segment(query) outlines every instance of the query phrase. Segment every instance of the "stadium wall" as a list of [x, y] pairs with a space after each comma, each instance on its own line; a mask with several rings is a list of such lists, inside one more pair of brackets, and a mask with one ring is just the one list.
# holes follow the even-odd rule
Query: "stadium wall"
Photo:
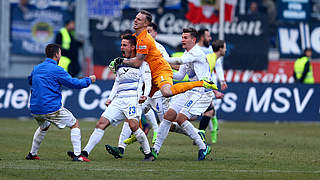
[[[258, 122], [275, 121], [313, 121], [315, 122], [320, 120], [320, 90], [319, 85], [287, 84], [254, 83], [229, 83], [229, 89], [224, 92], [225, 96], [223, 100], [216, 100], [215, 105], [219, 119], [235, 121], [254, 121]], [[78, 118], [99, 118], [105, 108], [104, 102], [109, 95], [113, 84], [113, 80], [101, 80], [87, 88], [80, 90], [63, 89], [62, 93], [63, 95], [62, 103]], [[30, 88], [26, 79], [0, 79], [0, 118], [8, 118], [31, 117], [28, 109], [29, 95]]]

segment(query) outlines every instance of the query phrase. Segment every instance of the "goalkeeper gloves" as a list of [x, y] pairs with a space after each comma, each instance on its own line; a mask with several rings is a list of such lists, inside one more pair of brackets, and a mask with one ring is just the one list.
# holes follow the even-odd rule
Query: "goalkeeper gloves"
[[114, 73], [116, 73], [117, 70], [119, 65], [123, 62], [124, 58], [118, 57], [116, 58], [110, 62], [109, 67], [110, 70]]

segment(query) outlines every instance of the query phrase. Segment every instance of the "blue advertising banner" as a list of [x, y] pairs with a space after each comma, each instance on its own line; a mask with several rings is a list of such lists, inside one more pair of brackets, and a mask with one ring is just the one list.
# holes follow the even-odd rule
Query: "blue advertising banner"
[[[215, 105], [219, 119], [235, 121], [254, 121], [258, 122], [271, 121], [320, 121], [320, 90], [319, 85], [287, 84], [273, 84], [251, 83], [229, 83], [229, 87], [223, 100], [216, 100]], [[66, 108], [70, 110], [76, 118], [99, 118], [105, 108], [104, 104], [111, 91], [114, 82], [110, 80], [108, 81], [98, 81], [87, 88], [80, 90], [75, 90], [67, 89], [63, 90], [63, 95], [62, 102]], [[0, 117], [9, 117], [13, 118], [22, 117], [31, 117], [28, 108], [29, 96], [29, 86], [26, 79], [0, 79]]]
[[225, 94], [224, 100], [217, 100], [215, 107], [216, 107], [219, 118], [227, 120], [238, 121], [320, 121], [320, 102], [318, 98], [320, 98], [320, 92], [319, 85], [289, 84], [270, 84], [258, 83], [260, 84], [252, 83], [229, 83], [229, 87]]
[[120, 4], [121, 4], [119, 0], [89, 0], [87, 1], [88, 9], [88, 14], [89, 18], [98, 17], [107, 17], [105, 16], [112, 17], [120, 17], [122, 12], [122, 10]]
[[72, 17], [72, 12], [69, 11], [70, 4], [74, 0], [58, 0], [56, 1], [42, 1], [41, 3], [33, 1], [28, 4], [23, 5], [18, 3], [11, 3], [11, 44], [12, 42], [11, 51], [12, 54], [35, 55], [43, 55], [45, 47], [48, 43], [54, 42], [56, 35], [60, 28], [64, 26], [64, 21], [67, 19]]
[[277, 9], [278, 19], [284, 21], [307, 21], [310, 19], [311, 9], [311, 0], [277, 0]]
[[312, 48], [313, 53], [312, 54], [312, 58], [320, 58], [320, 23], [318, 22], [302, 23], [302, 22], [298, 24], [292, 24], [290, 23], [278, 25], [278, 29], [280, 58], [297, 58], [302, 55], [305, 48]]

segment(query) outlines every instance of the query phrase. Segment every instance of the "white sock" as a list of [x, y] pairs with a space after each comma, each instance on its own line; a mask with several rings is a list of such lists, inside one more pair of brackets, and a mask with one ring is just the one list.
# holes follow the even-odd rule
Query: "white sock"
[[36, 155], [39, 149], [41, 143], [45, 136], [47, 132], [48, 131], [42, 131], [40, 128], [40, 127], [35, 131], [34, 135], [31, 149], [30, 153], [33, 155]]
[[124, 142], [124, 140], [128, 139], [130, 136], [132, 132], [129, 126], [129, 123], [128, 122], [124, 122], [121, 133], [120, 134], [119, 138], [118, 147], [121, 147], [125, 149], [127, 145]]
[[173, 127], [175, 128], [172, 129], [172, 133], [173, 132], [186, 135], [187, 137], [188, 135], [181, 126], [178, 126], [180, 125], [176, 122], [173, 122]]
[[150, 149], [149, 143], [147, 138], [144, 132], [143, 132], [141, 128], [139, 128], [134, 132], [132, 133], [136, 136], [137, 140], [141, 145], [143, 149], [145, 154], [149, 154], [151, 152]]
[[77, 156], [81, 154], [81, 136], [80, 129], [78, 128], [72, 128], [71, 131], [71, 141], [73, 146], [74, 154]]
[[[186, 136], [190, 137], [186, 131], [185, 133], [185, 131], [177, 122], [173, 122], [174, 126], [174, 129], [171, 131], [174, 132], [186, 135]], [[199, 131], [199, 129], [198, 129], [194, 127], [194, 129], [196, 132], [197, 134]]]
[[164, 119], [160, 124], [160, 126], [158, 130], [157, 138], [155, 143], [154, 146], [155, 151], [158, 153], [160, 152], [160, 149], [169, 132], [171, 124], [171, 121]]
[[208, 126], [210, 131], [213, 131], [213, 124], [211, 119], [210, 118], [209, 125]]
[[96, 127], [91, 135], [89, 140], [86, 146], [83, 150], [88, 152], [88, 155], [96, 145], [98, 143], [99, 143], [102, 138], [104, 134], [104, 130], [97, 128]]
[[151, 122], [153, 131], [156, 132], [158, 132], [158, 126], [156, 118], [154, 113], [153, 110], [149, 110], [146, 114], [145, 112], [145, 116], [147, 120]]
[[162, 113], [157, 113], [158, 117], [160, 121], [160, 124], [162, 122], [164, 118], [164, 114], [161, 112]]
[[189, 136], [191, 139], [195, 141], [195, 142], [199, 147], [199, 149], [205, 149], [206, 147], [206, 146], [202, 140], [200, 136], [197, 132], [192, 124], [187, 120], [180, 126], [184, 129], [184, 130]]

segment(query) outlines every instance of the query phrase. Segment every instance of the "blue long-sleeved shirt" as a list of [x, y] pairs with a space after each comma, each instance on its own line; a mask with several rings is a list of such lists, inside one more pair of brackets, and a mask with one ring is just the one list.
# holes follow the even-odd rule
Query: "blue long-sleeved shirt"
[[29, 83], [31, 86], [30, 110], [32, 114], [46, 114], [54, 112], [60, 109], [62, 105], [61, 100], [61, 89], [62, 85], [63, 85], [69, 88], [79, 89], [87, 87], [92, 83], [91, 79], [88, 77], [82, 79], [72, 78], [62, 67], [58, 66], [56, 61], [50, 58], [46, 58], [45, 61], [34, 67], [34, 69], [28, 78]]

